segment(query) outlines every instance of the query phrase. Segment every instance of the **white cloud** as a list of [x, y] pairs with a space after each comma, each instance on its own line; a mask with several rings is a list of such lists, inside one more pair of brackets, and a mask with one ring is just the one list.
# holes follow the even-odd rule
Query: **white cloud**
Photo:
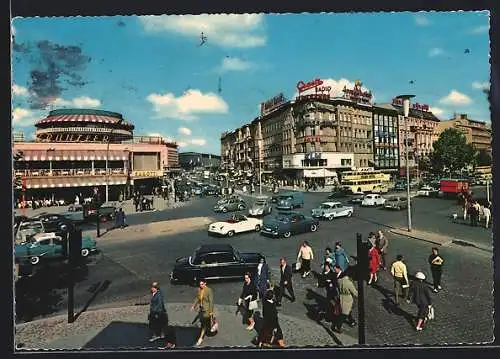
[[185, 120], [192, 120], [197, 118], [194, 114], [213, 113], [219, 113], [223, 114], [228, 112], [228, 105], [222, 98], [211, 92], [203, 93], [199, 90], [195, 89], [189, 89], [182, 96], [177, 97], [172, 93], [159, 94], [153, 93], [147, 96], [147, 101], [153, 104], [156, 113], [158, 118], [173, 118]]
[[451, 90], [449, 94], [440, 100], [440, 103], [444, 104], [453, 105], [467, 105], [469, 104], [473, 101], [470, 97], [455, 90]]
[[188, 136], [192, 134], [192, 131], [188, 128], [184, 127], [180, 127], [178, 130], [178, 133], [181, 135]]
[[470, 32], [472, 33], [470, 34], [479, 34], [488, 33], [489, 31], [489, 25], [484, 25], [473, 28]]
[[414, 17], [415, 23], [419, 26], [428, 26], [430, 25], [430, 21], [422, 14], [416, 14]]
[[444, 50], [440, 48], [433, 48], [429, 50], [428, 55], [429, 57], [433, 57], [440, 56], [445, 54]]
[[148, 133], [147, 136], [152, 137], [159, 137], [163, 138], [163, 135], [159, 133]]
[[189, 144], [197, 146], [203, 146], [207, 143], [205, 139], [201, 138], [195, 138], [187, 141]]
[[140, 16], [139, 19], [142, 24], [144, 29], [148, 32], [170, 32], [193, 38], [200, 42], [201, 31], [207, 38], [206, 45], [213, 44], [225, 47], [232, 47], [243, 48], [264, 46], [267, 40], [263, 32], [264, 14], [203, 14], [201, 15], [172, 15], [150, 16]]
[[482, 82], [475, 81], [472, 83], [472, 87], [475, 89], [486, 90], [490, 88], [490, 83], [488, 81]]
[[445, 110], [441, 108], [435, 107], [430, 107], [429, 110], [431, 112], [436, 116], [439, 117], [443, 116], [446, 110]]
[[12, 126], [14, 127], [18, 126], [23, 127], [31, 126], [40, 119], [42, 118], [40, 113], [24, 108], [17, 107], [12, 110]]
[[251, 68], [254, 65], [250, 62], [236, 57], [226, 57], [222, 60], [222, 64], [220, 65], [220, 69], [222, 72], [229, 71], [245, 71]]
[[63, 107], [86, 108], [97, 108], [101, 106], [101, 101], [97, 99], [91, 98], [87, 96], [80, 96], [82, 97], [77, 97], [70, 100], [65, 100], [61, 98], [56, 98], [49, 102], [53, 106]]
[[[329, 86], [331, 87], [330, 94], [331, 97], [340, 97], [344, 95], [342, 91], [346, 86], [349, 90], [353, 88], [355, 84], [354, 82], [344, 78], [338, 80], [332, 79], [322, 79], [323, 83], [321, 86], [327, 87]], [[304, 91], [301, 95], [315, 94], [315, 88]], [[368, 91], [370, 90], [362, 85], [362, 91]], [[298, 97], [298, 91], [295, 91], [294, 97]], [[259, 106], [259, 112], [260, 110], [260, 104]]]
[[13, 95], [18, 96], [24, 96], [28, 94], [28, 89], [22, 86], [18, 85], [14, 83], [12, 86], [12, 91]]

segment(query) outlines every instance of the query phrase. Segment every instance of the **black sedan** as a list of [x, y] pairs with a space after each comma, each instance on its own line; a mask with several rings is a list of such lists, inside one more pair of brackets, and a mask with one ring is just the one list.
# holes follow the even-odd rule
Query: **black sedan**
[[196, 249], [191, 256], [178, 258], [170, 275], [171, 282], [175, 284], [177, 283], [196, 284], [199, 278], [204, 278], [208, 280], [223, 279], [242, 279], [247, 272], [253, 273], [257, 269], [260, 259], [265, 257], [260, 253], [241, 253], [228, 244], [210, 244], [203, 245]]
[[316, 232], [319, 227], [319, 221], [313, 218], [304, 216], [301, 212], [280, 212], [273, 218], [265, 218], [260, 234], [265, 236], [290, 238], [292, 235], [309, 232]]

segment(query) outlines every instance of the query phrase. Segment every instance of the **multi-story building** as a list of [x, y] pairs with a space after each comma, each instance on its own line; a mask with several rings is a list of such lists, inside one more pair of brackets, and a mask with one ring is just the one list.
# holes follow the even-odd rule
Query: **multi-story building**
[[398, 122], [399, 112], [392, 105], [384, 104], [373, 106], [373, 143], [374, 149], [373, 154], [374, 158], [373, 160], [374, 168], [377, 169], [391, 171], [399, 171], [400, 164], [399, 147], [399, 120]]
[[204, 168], [208, 169], [213, 168], [219, 168], [221, 164], [221, 157], [217, 155], [195, 152], [183, 152], [178, 154], [179, 160], [179, 166], [184, 169], [189, 170], [196, 168]]
[[[439, 136], [438, 126], [440, 121], [430, 110], [428, 105], [416, 103], [412, 105], [409, 111], [409, 117], [405, 119], [402, 101], [398, 99], [394, 99], [392, 105], [399, 113], [399, 151], [400, 175], [405, 175], [407, 164], [409, 168], [410, 175], [418, 177], [419, 173], [419, 160], [429, 155], [432, 150], [432, 146]], [[406, 160], [406, 142], [408, 146], [408, 164]]]
[[[354, 167], [368, 167], [373, 165], [373, 129], [370, 99], [372, 94], [361, 91], [361, 83], [357, 83], [354, 90], [346, 90], [346, 98], [332, 98], [325, 94], [299, 95], [295, 100], [286, 101], [281, 94], [262, 105], [262, 115], [249, 124], [231, 132], [222, 133], [221, 143], [223, 162], [230, 165], [234, 164], [242, 170], [251, 170], [255, 173], [260, 170], [264, 175], [270, 173], [279, 178], [293, 182], [305, 182], [321, 184], [334, 184], [337, 179], [337, 170], [350, 169]], [[316, 88], [322, 84], [321, 80], [317, 80], [307, 85], [309, 89]], [[241, 155], [252, 152], [253, 156], [248, 160]], [[360, 97], [366, 101], [359, 101]], [[243, 143], [248, 143], [247, 148]]]
[[442, 133], [446, 128], [455, 128], [461, 131], [465, 136], [467, 140], [467, 143], [471, 144], [478, 150], [486, 150], [492, 153], [491, 136], [491, 128], [484, 122], [470, 119], [466, 114], [455, 114], [454, 118], [449, 120], [441, 121], [438, 126], [438, 133]]
[[109, 198], [113, 200], [118, 198], [119, 193], [129, 193], [137, 189], [149, 190], [163, 175], [163, 167], [168, 166], [177, 166], [175, 162], [177, 147], [176, 143], [169, 143], [159, 137], [134, 137], [133, 132], [134, 126], [122, 118], [121, 114], [107, 111], [79, 109], [75, 110], [59, 110], [51, 111], [48, 116], [35, 124], [36, 130], [35, 141], [26, 141], [22, 138], [14, 138], [13, 153], [20, 155], [20, 159], [14, 163], [14, 174], [22, 177], [25, 197], [42, 198], [55, 197], [73, 200], [76, 192], [91, 196], [94, 188], [98, 188], [104, 200], [105, 185], [109, 190]]

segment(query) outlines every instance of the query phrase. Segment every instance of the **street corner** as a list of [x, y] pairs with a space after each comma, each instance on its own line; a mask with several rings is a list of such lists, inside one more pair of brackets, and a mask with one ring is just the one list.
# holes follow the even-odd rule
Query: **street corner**
[[423, 241], [442, 246], [446, 246], [451, 244], [453, 242], [453, 238], [435, 233], [427, 232], [416, 230], [409, 231], [406, 229], [398, 228], [394, 228], [389, 230], [390, 233], [409, 238]]

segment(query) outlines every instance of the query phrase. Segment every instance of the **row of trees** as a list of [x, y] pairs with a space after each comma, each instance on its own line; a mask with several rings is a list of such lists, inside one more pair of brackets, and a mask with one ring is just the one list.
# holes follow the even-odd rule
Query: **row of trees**
[[433, 150], [428, 157], [419, 158], [419, 167], [422, 171], [426, 171], [438, 175], [450, 174], [459, 172], [471, 166], [491, 166], [492, 160], [490, 153], [483, 149], [477, 151], [472, 144], [468, 144], [465, 135], [457, 129], [449, 128], [442, 132], [439, 138], [433, 143]]

